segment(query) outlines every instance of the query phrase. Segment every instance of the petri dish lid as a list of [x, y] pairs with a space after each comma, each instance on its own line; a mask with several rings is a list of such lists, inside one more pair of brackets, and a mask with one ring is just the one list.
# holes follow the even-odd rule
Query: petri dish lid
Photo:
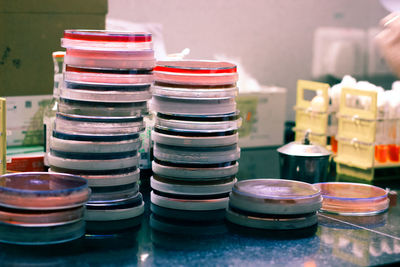
[[84, 205], [89, 198], [90, 191], [86, 180], [81, 177], [68, 174], [58, 173], [34, 172], [26, 172], [24, 173], [7, 174], [0, 177], [0, 206], [21, 209], [52, 210], [70, 208]]
[[278, 152], [285, 155], [295, 156], [306, 157], [315, 157], [328, 156], [332, 154], [332, 152], [323, 147], [323, 146], [311, 144], [303, 144], [300, 142], [292, 142], [290, 143], [285, 145], [277, 149]]
[[321, 211], [343, 215], [358, 216], [378, 214], [387, 210], [389, 206], [389, 201], [387, 191], [381, 188], [371, 185], [357, 183], [335, 182], [329, 182], [325, 183], [318, 183], [314, 185], [320, 189], [323, 199], [322, 207]]
[[277, 179], [253, 179], [237, 182], [234, 186], [230, 198], [230, 205], [236, 208], [246, 211], [265, 214], [282, 214], [282, 215], [311, 213], [317, 211], [321, 206], [322, 199], [319, 189], [310, 184], [302, 182], [289, 180]]
[[277, 179], [251, 179], [238, 182], [234, 185], [233, 189], [237, 194], [254, 198], [260, 199], [281, 201], [282, 200], [297, 200], [305, 199], [316, 196], [320, 195], [319, 189], [310, 184], [302, 182], [289, 180]]
[[72, 30], [65, 30], [63, 38], [61, 40], [61, 46], [65, 48], [85, 49], [96, 50], [118, 51], [135, 50], [145, 50], [152, 49], [152, 34], [143, 32], [114, 31], [104, 30], [91, 30], [79, 29], [75, 30], [71, 29]]
[[238, 79], [237, 69], [236, 65], [228, 62], [199, 60], [183, 60], [179, 61], [159, 61], [154, 69], [155, 81], [164, 83], [173, 84], [202, 85], [218, 85], [235, 84]]

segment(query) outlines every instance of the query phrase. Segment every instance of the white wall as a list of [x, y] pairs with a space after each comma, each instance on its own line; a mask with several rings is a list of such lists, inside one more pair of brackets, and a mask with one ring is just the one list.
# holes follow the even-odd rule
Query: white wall
[[244, 66], [261, 84], [282, 86], [288, 89], [287, 108], [287, 119], [294, 119], [294, 113], [292, 108], [295, 103], [295, 88], [297, 79], [311, 79], [311, 68], [313, 33], [316, 27], [325, 26], [367, 28], [377, 25], [380, 19], [389, 13], [382, 8], [377, 0], [201, 0], [109, 0], [109, 17], [127, 20], [134, 22], [153, 22], [162, 24], [167, 53], [177, 52], [188, 46], [191, 50], [191, 58], [212, 59], [214, 54], [224, 54], [229, 57], [240, 58]]

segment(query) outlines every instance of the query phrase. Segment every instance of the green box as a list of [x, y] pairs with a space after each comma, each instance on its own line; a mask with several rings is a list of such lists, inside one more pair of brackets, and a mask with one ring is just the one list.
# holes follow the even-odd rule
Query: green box
[[51, 53], [55, 51], [63, 50], [59, 44], [65, 29], [105, 29], [105, 16], [107, 12], [107, 0], [25, 0], [0, 0], [0, 96], [44, 95], [52, 94], [54, 69]]

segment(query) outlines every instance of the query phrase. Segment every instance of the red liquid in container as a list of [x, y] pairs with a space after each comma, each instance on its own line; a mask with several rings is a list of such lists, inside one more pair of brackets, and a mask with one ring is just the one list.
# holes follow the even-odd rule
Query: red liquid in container
[[331, 147], [332, 151], [336, 154], [338, 149], [338, 143], [334, 136], [331, 136]]
[[400, 161], [399, 156], [400, 150], [400, 146], [398, 146], [394, 144], [389, 144], [388, 147], [389, 157], [390, 161], [394, 162], [398, 162]]

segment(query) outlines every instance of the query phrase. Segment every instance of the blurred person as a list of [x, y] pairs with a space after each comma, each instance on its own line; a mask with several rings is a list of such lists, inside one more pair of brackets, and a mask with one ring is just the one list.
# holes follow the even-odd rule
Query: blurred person
[[380, 24], [383, 28], [381, 32], [377, 35], [376, 39], [379, 46], [382, 54], [389, 66], [396, 75], [400, 78], [400, 12], [395, 12], [390, 14], [381, 20]]

